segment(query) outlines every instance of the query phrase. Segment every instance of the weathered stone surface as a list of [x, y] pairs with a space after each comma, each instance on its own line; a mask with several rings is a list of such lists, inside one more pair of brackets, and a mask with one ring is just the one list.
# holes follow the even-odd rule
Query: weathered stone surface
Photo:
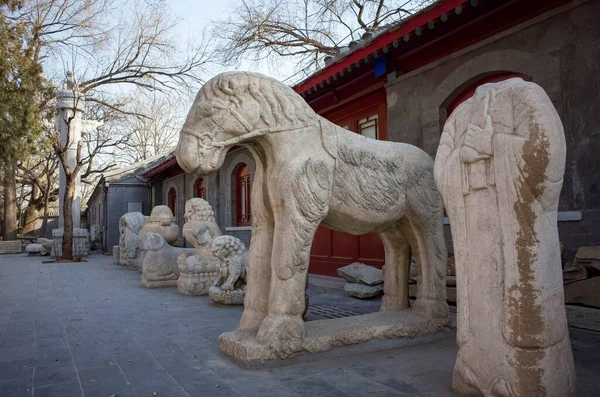
[[575, 257], [578, 262], [583, 261], [600, 260], [600, 246], [588, 246], [584, 247], [581, 247], [578, 249]]
[[180, 229], [176, 222], [176, 219], [168, 206], [164, 205], [160, 205], [153, 208], [149, 217], [147, 217], [142, 227], [142, 233], [141, 238], [144, 239], [148, 233], [159, 233], [168, 244], [173, 244], [180, 238]]
[[347, 282], [344, 286], [344, 291], [349, 295], [358, 298], [363, 299], [367, 299], [375, 297], [383, 293], [383, 285], [379, 284], [374, 286], [356, 283], [349, 283]]
[[235, 237], [231, 236], [219, 236], [214, 239], [212, 243], [212, 254], [220, 260], [220, 269], [219, 276], [209, 291], [209, 295], [215, 303], [224, 304], [243, 304], [246, 290], [246, 279], [248, 263], [248, 253], [246, 248], [242, 241]]
[[46, 251], [51, 252], [53, 248], [53, 243], [54, 243], [53, 239], [39, 238], [38, 238], [37, 242], [41, 244], [44, 248]]
[[565, 299], [565, 303], [574, 304], [580, 304], [593, 307], [600, 308], [600, 277], [596, 277], [567, 284], [564, 287]]
[[222, 334], [219, 338], [219, 345], [221, 350], [241, 364], [247, 366], [253, 366], [270, 360], [294, 357], [309, 353], [314, 353], [345, 345], [351, 345], [376, 339], [414, 338], [419, 336], [444, 332], [451, 330], [450, 320], [440, 318], [431, 318], [427, 319], [408, 309], [403, 311], [391, 312], [381, 312], [330, 320], [318, 320], [305, 323], [305, 337], [297, 341], [299, 345], [289, 352], [281, 352], [272, 345], [263, 343], [258, 340], [256, 334], [250, 331], [238, 330]]
[[456, 276], [455, 260], [453, 255], [452, 257], [448, 258], [447, 265], [447, 276]]
[[21, 246], [21, 242], [17, 240], [12, 240], [14, 241], [0, 241], [0, 254], [20, 253], [22, 248]]
[[183, 228], [183, 237], [195, 247], [195, 255], [183, 255], [178, 258], [178, 263], [180, 274], [177, 284], [178, 291], [182, 294], [192, 296], [207, 295], [210, 288], [219, 275], [221, 261], [212, 254], [212, 243], [215, 238], [221, 235], [220, 229], [216, 223], [214, 213], [209, 203], [201, 198], [194, 198], [186, 201], [184, 217], [186, 221]]
[[122, 266], [137, 268], [140, 268], [141, 264], [141, 257], [140, 246], [141, 242], [143, 225], [145, 224], [146, 218], [141, 212], [131, 212], [123, 215], [120, 219], [120, 223], [119, 228], [120, 232], [119, 249], [120, 249], [119, 258], [117, 263]]
[[112, 259], [113, 265], [120, 265], [120, 254], [121, 250], [119, 245], [115, 245], [114, 247], [113, 245], [112, 255]]
[[588, 277], [600, 277], [600, 261], [598, 260], [594, 260], [587, 263], [584, 263], [583, 266], [587, 269], [588, 275]]
[[[373, 140], [346, 130], [317, 115], [303, 99], [289, 87], [269, 77], [250, 72], [229, 72], [218, 75], [205, 84], [196, 97], [181, 132], [176, 153], [178, 163], [185, 171], [197, 174], [208, 174], [222, 167], [227, 151], [237, 145], [250, 147], [256, 163], [252, 192], [253, 230], [244, 313], [240, 321], [239, 332], [250, 332], [265, 349], [281, 357], [292, 356], [303, 349], [305, 326], [302, 317], [305, 307], [304, 291], [312, 240], [319, 225], [356, 234], [379, 232], [387, 248], [382, 311], [398, 311], [409, 308], [408, 293], [408, 270], [411, 251], [419, 254], [422, 281], [413, 310], [421, 316], [420, 321], [448, 322], [448, 309], [445, 297], [445, 282], [447, 253], [443, 231], [443, 204], [433, 177], [433, 162], [430, 156], [419, 148], [405, 144]], [[239, 354], [236, 349], [230, 350], [221, 345], [228, 354]], [[376, 336], [366, 332], [360, 341]], [[343, 338], [333, 337], [339, 345], [345, 343]], [[358, 323], [363, 324], [359, 318], [352, 318]]]
[[[77, 228], [73, 228], [73, 245], [72, 252], [74, 258], [83, 258], [87, 257], [89, 250], [89, 234], [87, 229]], [[52, 232], [53, 239], [52, 256], [59, 259], [62, 255], [62, 241], [64, 229], [60, 228], [58, 229], [53, 229]]]
[[585, 279], [588, 277], [588, 272], [585, 266], [577, 264], [564, 269], [562, 273], [563, 275], [563, 283], [567, 283]]
[[458, 354], [454, 370], [453, 385], [456, 395], [465, 396], [477, 395], [523, 397], [535, 396], [558, 397], [572, 397], [576, 396], [574, 367], [565, 313], [556, 212], [563, 180], [566, 153], [564, 133], [560, 119], [550, 100], [541, 87], [519, 79], [510, 79], [502, 82], [478, 87], [474, 95], [454, 110], [445, 124], [435, 162], [435, 178], [443, 197], [451, 226], [457, 270]]
[[147, 288], [176, 287], [179, 274], [178, 257], [183, 254], [192, 255], [195, 251], [194, 249], [180, 248], [170, 246], [159, 233], [149, 232], [142, 241], [141, 245], [143, 262], [142, 263], [142, 286]]
[[25, 251], [30, 255], [47, 255], [51, 254], [42, 246], [42, 244], [37, 243], [27, 244]]
[[177, 283], [177, 289], [181, 294], [191, 296], [198, 296], [207, 295], [211, 286], [213, 285], [215, 280], [219, 277], [220, 263], [218, 259], [210, 260], [203, 260], [199, 261], [196, 255], [183, 254], [179, 256], [178, 263], [180, 274]]
[[360, 263], [356, 262], [337, 269], [337, 273], [349, 283], [359, 283], [372, 286], [384, 283], [382, 270]]

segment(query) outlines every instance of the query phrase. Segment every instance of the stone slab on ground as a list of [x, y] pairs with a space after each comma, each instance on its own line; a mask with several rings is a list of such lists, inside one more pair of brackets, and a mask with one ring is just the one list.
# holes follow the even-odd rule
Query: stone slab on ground
[[344, 291], [349, 295], [356, 298], [363, 299], [369, 299], [377, 296], [383, 294], [383, 284], [373, 286], [356, 283], [347, 282], [344, 286]]
[[583, 261], [600, 260], [600, 246], [587, 246], [581, 247], [577, 250], [575, 257], [577, 261]]
[[[360, 397], [373, 396], [452, 397], [452, 371], [457, 352], [453, 336], [435, 342], [369, 353], [356, 349], [352, 355], [335, 356], [336, 348], [322, 354], [319, 361], [301, 362], [307, 355], [284, 361], [290, 366], [250, 370], [240, 367], [219, 350], [218, 336], [237, 327], [243, 307], [214, 306], [209, 297], [190, 297], [181, 295], [174, 289], [144, 289], [139, 286], [138, 270], [113, 266], [111, 257], [92, 253], [85, 263], [42, 263], [43, 258], [17, 254], [0, 257], [0, 396], [12, 396], [107, 397], [152, 396], [155, 391], [158, 397], [307, 397], [311, 396]], [[569, 329], [576, 365], [579, 397], [596, 397], [600, 388], [600, 333]], [[343, 291], [310, 285], [308, 289], [311, 307], [328, 305], [360, 313], [378, 311], [380, 299], [360, 300], [349, 297]], [[347, 347], [351, 349], [369, 348], [370, 342]], [[313, 320], [322, 319], [309, 311], [307, 317]], [[395, 340], [376, 340], [375, 344]]]
[[[398, 312], [379, 312], [350, 317], [326, 320], [318, 320], [305, 323], [305, 335], [301, 342], [300, 350], [290, 354], [285, 358], [292, 358], [310, 353], [323, 352], [342, 345], [351, 345], [378, 339], [407, 339], [446, 332], [452, 329], [453, 325], [452, 319], [430, 319], [417, 315], [409, 309]], [[250, 368], [262, 365], [267, 361], [276, 360], [280, 358], [269, 346], [257, 342], [255, 334], [236, 330], [232, 332], [225, 333], [219, 337], [219, 344], [222, 351], [240, 364]]]
[[571, 304], [579, 304], [600, 308], [600, 277], [590, 278], [591, 279], [582, 280], [567, 284], [564, 286], [565, 302]]
[[360, 263], [356, 262], [337, 269], [338, 275], [350, 283], [359, 283], [372, 286], [384, 283], [383, 282], [383, 273], [380, 269]]
[[11, 241], [0, 241], [0, 254], [11, 254], [20, 253], [22, 248], [21, 246], [21, 242], [18, 240], [13, 240]]

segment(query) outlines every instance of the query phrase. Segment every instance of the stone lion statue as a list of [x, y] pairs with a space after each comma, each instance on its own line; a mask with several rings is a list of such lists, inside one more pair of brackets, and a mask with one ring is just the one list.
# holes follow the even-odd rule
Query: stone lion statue
[[219, 261], [212, 253], [212, 245], [213, 239], [221, 235], [221, 231], [215, 220], [214, 213], [209, 203], [201, 198], [194, 198], [186, 201], [184, 217], [186, 221], [183, 228], [183, 237], [195, 247], [196, 254], [178, 258], [178, 263], [180, 274], [177, 284], [178, 290], [181, 294], [194, 296], [201, 295], [205, 295], [209, 293], [209, 289], [213, 284], [215, 279], [218, 275]]
[[220, 236], [214, 239], [212, 245], [212, 249], [213, 255], [221, 260], [220, 274], [214, 285], [219, 287], [223, 290], [232, 290], [237, 288], [246, 283], [247, 257], [247, 251], [245, 246], [242, 241], [235, 237], [234, 236]]
[[246, 287], [248, 259], [248, 254], [244, 243], [236, 237], [226, 235], [217, 237], [213, 240], [211, 248], [214, 256], [220, 260], [220, 266], [219, 277], [215, 280], [214, 284], [209, 290], [209, 294], [212, 300], [217, 303], [228, 304], [243, 304], [245, 295]]
[[222, 166], [228, 150], [235, 146], [245, 146], [253, 155], [257, 164], [251, 195], [253, 223], [245, 306], [238, 331], [255, 333], [258, 342], [284, 354], [300, 349], [305, 330], [302, 317], [305, 307], [304, 294], [312, 240], [319, 225], [352, 234], [379, 233], [386, 249], [385, 286], [381, 310], [394, 311], [408, 309], [408, 270], [412, 251], [421, 258], [421, 282], [413, 310], [423, 316], [448, 318], [445, 288], [447, 252], [443, 232], [443, 203], [434, 181], [432, 157], [418, 148], [407, 144], [373, 140], [346, 130], [317, 115], [302, 98], [286, 85], [264, 75], [246, 72], [227, 72], [212, 78], [198, 92], [181, 131], [176, 154], [178, 163], [187, 172], [202, 175], [218, 170]]

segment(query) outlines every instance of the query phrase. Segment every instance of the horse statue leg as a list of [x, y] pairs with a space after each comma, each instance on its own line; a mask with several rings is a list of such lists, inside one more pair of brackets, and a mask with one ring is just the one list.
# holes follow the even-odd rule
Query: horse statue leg
[[406, 231], [408, 225], [404, 222], [400, 221], [396, 227], [389, 231], [380, 234], [385, 250], [384, 287], [384, 294], [381, 306], [380, 311], [398, 311], [410, 308], [408, 297], [408, 281], [411, 256], [411, 251], [410, 244]]
[[418, 248], [421, 275], [417, 298], [414, 309], [418, 312], [431, 317], [448, 317], [448, 306], [446, 300], [446, 280], [447, 252], [443, 228], [443, 219], [444, 209], [442, 199], [433, 182], [429, 183], [413, 184], [407, 190], [407, 217]]
[[253, 188], [251, 196], [253, 223], [250, 248], [248, 253], [247, 286], [244, 304], [244, 311], [240, 320], [239, 329], [256, 333], [259, 329], [268, 312], [270, 284], [271, 280], [271, 257], [273, 241], [274, 222], [264, 182], [264, 172], [261, 163], [257, 161]]
[[296, 170], [288, 170], [279, 182], [278, 189], [273, 189], [269, 192], [272, 203], [278, 203], [272, 206], [275, 222], [274, 236], [271, 263], [271, 280], [269, 302], [269, 314], [263, 322], [257, 335], [257, 339], [260, 343], [269, 345], [273, 351], [281, 357], [289, 356], [301, 349], [305, 330], [302, 317], [305, 307], [305, 290], [311, 246], [316, 231], [320, 223], [328, 213], [332, 182], [332, 165], [325, 162], [309, 160]]

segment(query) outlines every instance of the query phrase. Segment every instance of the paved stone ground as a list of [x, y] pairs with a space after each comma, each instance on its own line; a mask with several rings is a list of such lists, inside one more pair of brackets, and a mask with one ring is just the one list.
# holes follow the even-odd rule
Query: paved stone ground
[[[137, 272], [112, 266], [110, 257], [92, 255], [88, 263], [70, 264], [42, 264], [40, 257], [8, 256], [0, 256], [0, 396], [70, 397], [75, 396], [114, 397], [253, 396], [267, 397], [308, 396], [451, 396], [451, 379], [456, 350], [453, 338], [431, 344], [294, 365], [271, 370], [245, 370], [232, 363], [219, 352], [217, 338], [223, 332], [236, 328], [241, 312], [240, 307], [215, 307], [208, 297], [186, 297], [178, 294], [176, 289], [147, 290], [140, 287], [140, 277]], [[570, 330], [576, 361], [580, 396], [600, 396], [600, 334], [584, 331]], [[338, 291], [310, 287], [312, 310], [308, 318], [317, 319], [332, 306], [351, 312], [362, 313], [377, 310], [378, 302], [355, 300]]]

